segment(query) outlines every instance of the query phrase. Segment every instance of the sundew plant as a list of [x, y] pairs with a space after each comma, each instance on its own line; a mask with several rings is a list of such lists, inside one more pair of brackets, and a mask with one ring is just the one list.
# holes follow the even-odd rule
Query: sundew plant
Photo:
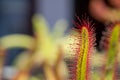
[[87, 20], [80, 20], [79, 17], [77, 17], [80, 23], [75, 22], [75, 27], [78, 29], [75, 29], [79, 34], [80, 35], [79, 38], [80, 39], [78, 43], [79, 43], [78, 46], [78, 50], [76, 54], [74, 56], [74, 61], [73, 65], [71, 62], [70, 64], [72, 69], [70, 69], [70, 72], [72, 76], [71, 75], [71, 80], [91, 80], [90, 77], [90, 72], [91, 74], [90, 67], [90, 63], [91, 65], [90, 58], [91, 54], [93, 50], [95, 42], [95, 35], [93, 25]]

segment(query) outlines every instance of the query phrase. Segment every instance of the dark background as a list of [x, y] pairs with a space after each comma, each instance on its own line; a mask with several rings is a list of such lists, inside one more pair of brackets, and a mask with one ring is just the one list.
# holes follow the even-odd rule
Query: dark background
[[[97, 43], [96, 46], [100, 51], [99, 44], [100, 40], [102, 35], [102, 33], [105, 29], [104, 23], [103, 25], [101, 22], [100, 22], [96, 20], [90, 15], [88, 5], [89, 7], [89, 1], [91, 0], [75, 0], [75, 14], [77, 14], [81, 19], [85, 16], [88, 16], [90, 20], [91, 22], [92, 20], [92, 24], [93, 23], [96, 30], [95, 29], [96, 35], [96, 40], [97, 38], [96, 43]], [[77, 22], [76, 18], [75, 19]]]
[[[31, 17], [32, 17], [35, 12], [35, 0], [0, 0], [0, 36], [3, 36], [9, 34], [15, 33], [19, 33], [31, 35], [33, 34], [32, 29]], [[101, 23], [95, 20], [91, 16], [89, 13], [89, 7], [88, 9], [89, 1], [90, 0], [73, 0], [75, 1], [74, 4], [75, 4], [74, 7], [74, 15], [73, 13], [74, 17], [76, 15], [80, 17], [81, 20], [82, 18], [82, 16], [87, 16], [91, 19], [89, 20], [92, 21], [96, 29], [97, 46], [98, 47], [101, 36], [101, 34], [104, 29], [104, 25]], [[9, 5], [4, 5], [7, 4], [7, 2], [10, 3], [14, 4], [13, 5], [11, 8], [11, 4], [9, 8]], [[18, 6], [16, 3], [19, 3]], [[12, 8], [13, 8], [14, 11], [12, 11]], [[15, 2], [16, 5], [14, 5]], [[22, 4], [23, 6], [23, 7], [21, 6]], [[10, 12], [5, 12], [8, 11]], [[75, 20], [77, 21], [76, 18]], [[26, 22], [26, 26], [25, 24]], [[4, 8], [5, 7], [7, 8]], [[20, 7], [22, 8], [19, 8]], [[10, 10], [7, 10], [8, 9]], [[22, 12], [19, 12], [20, 11]], [[20, 13], [17, 13], [18, 12]]]

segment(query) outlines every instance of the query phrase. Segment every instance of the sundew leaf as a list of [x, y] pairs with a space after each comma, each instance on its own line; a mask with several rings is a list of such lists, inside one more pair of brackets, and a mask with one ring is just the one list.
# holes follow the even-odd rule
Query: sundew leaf
[[72, 76], [72, 80], [91, 80], [89, 74], [90, 76], [90, 55], [92, 52], [93, 47], [94, 49], [95, 39], [95, 35], [94, 30], [90, 22], [86, 20], [78, 20], [82, 23], [76, 23], [75, 21], [75, 23], [77, 30], [80, 34], [80, 38], [79, 42], [78, 46], [79, 44], [79, 49], [75, 55], [75, 59], [72, 60], [74, 60], [74, 64], [71, 66], [73, 67], [71, 71], [72, 74], [75, 74]]
[[117, 53], [117, 47], [119, 39], [120, 33], [120, 24], [116, 24], [118, 25], [115, 25], [113, 29], [111, 34], [110, 39], [108, 51], [109, 56], [108, 54], [108, 60], [107, 64], [108, 66], [113, 65], [115, 61], [115, 57]]
[[81, 42], [80, 51], [78, 57], [77, 65], [77, 69], [76, 72], [77, 70], [76, 75], [76, 79], [79, 80], [85, 80], [86, 79], [87, 71], [87, 64], [88, 66], [87, 61], [89, 49], [89, 40], [88, 35], [89, 35], [87, 30], [84, 26], [81, 31], [81, 40], [82, 38]]
[[107, 53], [106, 56], [105, 60], [106, 58], [105, 72], [104, 70], [105, 74], [105, 80], [114, 80], [115, 76], [114, 77], [115, 73], [116, 65], [115, 67], [116, 63], [116, 59], [118, 51], [119, 40], [120, 36], [120, 24], [118, 23], [117, 23], [113, 25], [108, 28], [107, 27], [107, 31], [108, 32], [104, 33], [104, 36], [102, 40], [102, 44], [106, 53]]

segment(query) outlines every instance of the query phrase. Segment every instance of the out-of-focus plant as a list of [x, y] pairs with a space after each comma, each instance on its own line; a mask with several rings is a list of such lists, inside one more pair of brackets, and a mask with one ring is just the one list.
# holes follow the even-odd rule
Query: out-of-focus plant
[[104, 36], [102, 40], [102, 43], [101, 44], [105, 51], [106, 56], [105, 57], [105, 61], [106, 59], [104, 70], [106, 71], [103, 71], [105, 75], [104, 75], [103, 79], [108, 80], [116, 80], [117, 79], [115, 75], [116, 75], [116, 70], [115, 72], [116, 69], [117, 59], [119, 48], [118, 48], [120, 44], [119, 45], [120, 33], [120, 24], [119, 23], [115, 23], [117, 24], [111, 26], [110, 28], [110, 26], [105, 30], [107, 30], [104, 34]]
[[[47, 24], [45, 20], [42, 16], [35, 16], [33, 19], [33, 25], [34, 25], [33, 29], [35, 33], [35, 35], [36, 36], [32, 37], [26, 35], [16, 34], [5, 36], [0, 39], [1, 46], [0, 51], [0, 79], [2, 79], [3, 71], [2, 71], [4, 67], [4, 61], [6, 53], [5, 51], [8, 49], [13, 48], [24, 48], [28, 50], [28, 51], [21, 53], [21, 55], [16, 58], [14, 62], [14, 65], [17, 69], [17, 74], [15, 74], [11, 80], [38, 80], [42, 79], [43, 80], [46, 78], [48, 80], [65, 80], [67, 77], [67, 68], [64, 61], [63, 62], [63, 57], [64, 53], [63, 49], [61, 46], [61, 38], [63, 37], [65, 30], [67, 26], [67, 24], [65, 20], [60, 20], [56, 22], [53, 32], [50, 32]], [[43, 66], [44, 72], [45, 74], [45, 78], [39, 78], [35, 77], [31, 75], [31, 69], [35, 66], [33, 65], [38, 66]]]
[[104, 52], [96, 50], [95, 50], [93, 54], [92, 53], [91, 62], [91, 72], [92, 70], [91, 76], [91, 80], [101, 80], [101, 78], [103, 75], [103, 70], [104, 60], [105, 62], [104, 57], [105, 56]]
[[35, 60], [36, 58], [39, 59], [38, 55], [39, 55], [43, 58], [44, 64], [44, 68], [46, 75], [46, 79], [49, 80], [62, 80], [66, 79], [67, 75], [67, 70], [65, 66], [65, 63], [62, 61], [63, 51], [59, 41], [61, 41], [59, 40], [63, 37], [65, 29], [66, 29], [67, 25], [66, 21], [64, 20], [60, 20], [57, 22], [56, 22], [53, 33], [50, 33], [48, 28], [46, 27], [49, 27], [45, 24], [48, 24], [44, 22], [46, 22], [42, 16], [38, 17], [37, 15], [36, 17], [34, 17], [33, 21], [35, 33], [37, 38], [38, 44], [36, 45], [38, 45], [36, 49], [37, 49], [35, 53]]
[[[20, 67], [20, 72], [15, 77], [13, 80], [29, 80], [30, 74], [29, 75], [31, 68], [32, 70], [33, 65], [39, 66], [37, 65], [43, 65], [43, 67], [45, 75], [45, 79], [48, 80], [65, 80], [67, 77], [67, 69], [65, 65], [65, 64], [62, 59], [63, 59], [63, 52], [62, 48], [60, 44], [60, 40], [61, 38], [64, 34], [65, 26], [66, 28], [67, 24], [64, 22], [66, 21], [59, 21], [56, 23], [54, 33], [50, 32], [49, 31], [48, 25], [47, 24], [45, 20], [42, 16], [34, 16], [33, 19], [33, 23], [34, 27], [33, 27], [35, 34], [35, 38], [36, 42], [35, 49], [32, 53], [30, 57], [28, 57], [28, 61], [23, 65], [25, 66]], [[16, 62], [17, 64], [20, 63], [22, 64], [20, 60], [22, 59], [18, 58], [21, 59]], [[64, 27], [64, 28], [59, 27], [61, 26]]]
[[25, 35], [15, 34], [11, 34], [13, 35], [9, 35], [1, 37], [0, 40], [1, 45], [0, 46], [1, 47], [0, 50], [0, 79], [4, 78], [2, 77], [3, 73], [4, 66], [5, 62], [4, 64], [5, 60], [5, 57], [6, 59], [5, 55], [6, 57], [6, 51], [7, 49], [16, 48], [16, 47], [19, 48], [24, 48], [29, 50], [33, 49], [33, 45], [35, 41], [34, 40], [32, 37]]
[[0, 79], [2, 79], [3, 69], [5, 58], [5, 53], [4, 55], [5, 51], [1, 46], [0, 48]]

